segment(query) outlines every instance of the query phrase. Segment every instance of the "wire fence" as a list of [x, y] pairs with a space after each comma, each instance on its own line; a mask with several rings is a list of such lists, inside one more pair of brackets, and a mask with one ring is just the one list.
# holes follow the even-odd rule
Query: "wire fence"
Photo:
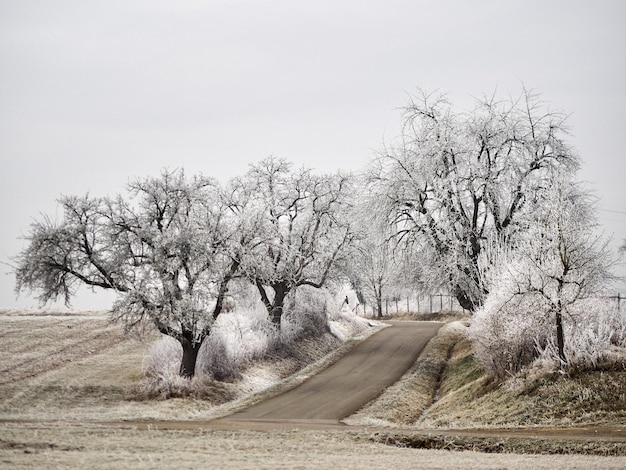
[[[458, 312], [467, 312], [461, 306], [455, 297], [448, 294], [439, 293], [437, 294], [428, 294], [405, 296], [398, 296], [384, 299], [382, 303], [382, 311], [383, 315], [407, 314], [434, 313], [453, 311]], [[372, 304], [358, 304], [355, 309], [356, 313], [365, 317], [377, 315], [377, 306]]]
[[608, 299], [615, 300], [616, 302], [618, 312], [622, 311], [622, 309], [625, 308], [621, 306], [622, 302], [626, 302], [626, 296], [618, 292], [616, 295], [607, 297]]
[[[455, 297], [448, 294], [439, 293], [437, 294], [427, 294], [406, 296], [402, 297], [398, 296], [385, 299], [382, 303], [382, 310], [383, 315], [405, 314], [417, 314], [447, 312], [467, 312], [459, 303]], [[358, 304], [355, 309], [356, 313], [365, 317], [377, 315], [377, 305], [367, 304]], [[618, 311], [626, 311], [626, 295], [618, 293], [616, 295], [608, 296], [603, 298], [615, 301]]]

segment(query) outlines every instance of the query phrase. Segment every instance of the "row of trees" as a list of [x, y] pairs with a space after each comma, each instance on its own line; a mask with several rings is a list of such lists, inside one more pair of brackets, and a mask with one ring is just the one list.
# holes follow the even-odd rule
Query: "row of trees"
[[351, 238], [350, 226], [339, 215], [348, 203], [349, 180], [343, 175], [318, 175], [307, 169], [295, 170], [286, 161], [270, 158], [251, 167], [247, 174], [222, 187], [214, 179], [198, 176], [188, 178], [182, 170], [165, 171], [158, 177], [141, 179], [129, 184], [127, 194], [114, 197], [69, 196], [59, 199], [64, 213], [61, 221], [48, 218], [33, 224], [28, 238], [28, 245], [16, 259], [17, 290], [35, 290], [42, 304], [62, 297], [68, 305], [79, 284], [112, 290], [118, 294], [112, 309], [113, 317], [124, 322], [128, 329], [139, 327], [146, 321], [153, 323], [160, 332], [179, 341], [184, 350], [180, 371], [182, 376], [193, 376], [200, 346], [210, 333], [213, 322], [222, 311], [229, 286], [234, 279], [246, 279], [256, 286], [273, 322], [279, 326], [286, 296], [300, 285], [321, 287], [336, 269]]
[[610, 276], [606, 246], [593, 236], [594, 224], [589, 193], [573, 182], [580, 159], [566, 143], [565, 116], [546, 107], [535, 94], [525, 91], [517, 100], [499, 101], [492, 97], [479, 100], [471, 111], [456, 112], [444, 95], [420, 94], [404, 108], [402, 134], [382, 151], [361, 175], [318, 174], [307, 168], [297, 169], [284, 160], [270, 158], [251, 166], [248, 172], [224, 185], [203, 176], [186, 177], [182, 171], [165, 171], [158, 177], [131, 182], [126, 195], [112, 198], [64, 197], [60, 201], [65, 214], [60, 222], [46, 218], [32, 226], [27, 247], [16, 259], [17, 290], [36, 290], [42, 303], [62, 297], [68, 303], [79, 283], [118, 292], [112, 313], [131, 329], [147, 320], [183, 345], [182, 376], [193, 376], [197, 352], [222, 309], [231, 281], [242, 278], [254, 285], [273, 322], [279, 326], [286, 298], [301, 286], [323, 287], [330, 279], [350, 282], [361, 300], [374, 304], [382, 316], [382, 301], [395, 288], [409, 286], [427, 291], [446, 289], [471, 313], [481, 308], [503, 279], [515, 279], [509, 291], [510, 298], [531, 293], [544, 296], [554, 317], [560, 357], [564, 360], [562, 318], [571, 302], [594, 294]]

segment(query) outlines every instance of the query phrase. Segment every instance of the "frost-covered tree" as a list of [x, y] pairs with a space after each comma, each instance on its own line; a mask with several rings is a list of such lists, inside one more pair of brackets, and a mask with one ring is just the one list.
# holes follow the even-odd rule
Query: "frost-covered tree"
[[434, 288], [444, 287], [456, 297], [463, 308], [473, 311], [483, 303], [488, 290], [482, 281], [478, 261], [486, 243], [495, 238], [504, 243], [510, 243], [519, 227], [518, 221], [521, 211], [533, 202], [536, 190], [549, 185], [554, 169], [574, 170], [579, 162], [573, 151], [563, 140], [566, 131], [564, 114], [549, 110], [532, 92], [524, 92], [520, 98], [512, 101], [499, 101], [494, 98], [478, 100], [474, 108], [467, 112], [456, 112], [444, 96], [422, 94], [413, 98], [404, 109], [402, 135], [390, 144], [373, 164], [369, 180], [377, 211], [395, 228], [397, 241], [403, 249], [412, 251], [425, 268], [423, 281]]
[[376, 306], [377, 319], [383, 317], [383, 301], [388, 295], [395, 284], [396, 276], [396, 266], [392, 248], [387, 240], [380, 240], [376, 241], [372, 238], [365, 238], [358, 241], [350, 253], [350, 260], [346, 269], [346, 273], [353, 287], [367, 302]]
[[348, 177], [340, 174], [322, 175], [316, 174], [309, 169], [293, 169], [290, 163], [282, 159], [268, 158], [252, 166], [240, 183], [244, 191], [254, 196], [243, 212], [256, 221], [254, 237], [242, 259], [242, 271], [257, 288], [271, 318], [275, 324], [280, 324], [285, 298], [292, 290], [300, 286], [322, 287], [333, 274], [352, 237], [349, 221], [342, 216], [342, 211], [349, 203], [350, 182]]
[[599, 332], [601, 325], [580, 325], [591, 320], [589, 303], [600, 304], [599, 295], [608, 289], [613, 278], [611, 271], [614, 261], [606, 240], [597, 232], [591, 195], [584, 187], [572, 181], [569, 175], [559, 174], [552, 178], [551, 185], [537, 192], [538, 210], [525, 213], [525, 230], [519, 233], [514, 244], [509, 246], [493, 245], [489, 254], [483, 253], [485, 280], [490, 292], [483, 306], [477, 313], [470, 330], [476, 356], [489, 373], [502, 377], [528, 364], [539, 354], [539, 349], [554, 345], [557, 358], [564, 366], [569, 360], [566, 347], [573, 345], [580, 345], [579, 338], [574, 336], [586, 335], [585, 342], [603, 341], [586, 330]]
[[371, 210], [371, 204], [364, 184], [359, 182], [353, 196], [355, 201], [348, 215], [354, 224], [355, 238], [342, 269], [357, 295], [357, 299], [361, 302], [375, 306], [376, 314], [379, 319], [383, 317], [383, 301], [397, 292], [400, 285], [402, 263], [398, 259], [399, 253], [394, 252], [394, 245], [389, 239], [389, 226], [381, 221]]
[[535, 294], [543, 298], [548, 308], [546, 313], [554, 319], [555, 335], [559, 358], [563, 363], [567, 362], [565, 351], [565, 335], [562, 317], [569, 314], [569, 307], [582, 300], [598, 296], [601, 292], [606, 291], [614, 277], [611, 270], [615, 262], [607, 241], [598, 232], [590, 193], [581, 186], [562, 176], [554, 178], [550, 187], [545, 189], [546, 195], [542, 210], [530, 214], [528, 233], [518, 242], [513, 255], [517, 261], [513, 266], [512, 274], [517, 287], [516, 295]]
[[116, 291], [117, 295], [112, 311], [113, 318], [124, 322], [127, 329], [138, 327], [146, 321], [151, 322], [160, 332], [177, 340], [182, 345], [183, 353], [179, 374], [186, 377], [194, 376], [198, 351], [211, 330], [214, 320], [221, 312], [228, 284], [239, 266], [230, 253], [233, 234], [238, 229], [228, 217], [218, 185], [214, 180], [199, 176], [187, 179], [182, 171], [163, 171], [160, 177], [142, 179], [128, 184], [128, 195], [109, 198], [67, 196], [60, 199], [63, 215], [61, 222], [46, 218], [33, 224], [27, 237], [28, 245], [16, 259], [16, 291], [29, 290], [37, 292], [42, 304], [61, 297], [68, 305], [79, 284]]

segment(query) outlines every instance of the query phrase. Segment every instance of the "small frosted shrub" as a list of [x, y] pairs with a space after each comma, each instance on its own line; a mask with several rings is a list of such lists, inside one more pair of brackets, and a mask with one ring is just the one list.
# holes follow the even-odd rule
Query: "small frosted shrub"
[[224, 335], [217, 335], [217, 337], [211, 337], [207, 338], [200, 349], [197, 368], [201, 369], [201, 373], [219, 381], [230, 381], [241, 377], [240, 371], [241, 365], [233, 355], [225, 341]]
[[281, 326], [281, 341], [286, 344], [307, 337], [318, 337], [329, 331], [328, 326], [328, 312], [330, 303], [328, 293], [324, 290], [310, 288], [305, 286], [300, 288], [293, 294], [289, 297], [283, 316]]
[[153, 375], [179, 373], [180, 362], [182, 359], [182, 347], [178, 341], [168, 336], [163, 336], [154, 343], [148, 355], [144, 358], [143, 365], [143, 375]]
[[528, 294], [523, 296], [509, 298], [495, 294], [488, 297], [482, 308], [477, 311], [472, 321], [469, 331], [469, 338], [473, 346], [474, 355], [480, 365], [489, 376], [500, 379], [515, 373], [524, 367], [532, 363], [539, 355], [538, 347], [544, 347], [549, 340], [552, 330], [549, 316], [545, 314], [546, 306], [540, 297]]
[[626, 316], [618, 312], [615, 304], [599, 298], [580, 300], [570, 305], [563, 313], [566, 364], [562, 364], [559, 359], [556, 338], [555, 313], [551, 312], [546, 302], [539, 296], [528, 293], [510, 298], [500, 297], [496, 294], [489, 296], [483, 307], [476, 314], [469, 329], [469, 337], [472, 342], [475, 357], [487, 374], [495, 378], [502, 379], [519, 371], [540, 357], [543, 362], [557, 365], [566, 370], [595, 370], [601, 364], [621, 355], [616, 353], [616, 349], [626, 348]]
[[[617, 310], [615, 303], [604, 299], [585, 299], [572, 304], [564, 317], [566, 367], [568, 369], [596, 370], [601, 363], [612, 360], [616, 348], [626, 348], [626, 317]], [[559, 358], [552, 340], [546, 349], [541, 352], [543, 356], [552, 359]]]

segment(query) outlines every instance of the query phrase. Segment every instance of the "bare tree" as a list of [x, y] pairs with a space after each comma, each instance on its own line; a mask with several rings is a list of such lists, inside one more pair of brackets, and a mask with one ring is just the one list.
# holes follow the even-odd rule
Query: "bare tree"
[[479, 100], [471, 112], [456, 114], [444, 96], [431, 96], [424, 94], [411, 100], [405, 108], [402, 135], [374, 162], [370, 176], [370, 186], [374, 196], [373, 200], [382, 215], [396, 230], [396, 239], [400, 246], [420, 257], [431, 278], [424, 278], [433, 288], [444, 287], [454, 294], [463, 308], [473, 311], [482, 304], [487, 292], [481, 280], [478, 260], [486, 241], [495, 238], [505, 243], [511, 243], [519, 226], [518, 221], [521, 211], [534, 203], [534, 192], [550, 183], [553, 168], [565, 168], [573, 172], [579, 160], [561, 138], [566, 131], [564, 114], [547, 110], [535, 94], [525, 91], [519, 99], [511, 102], [498, 101], [494, 98]]
[[160, 177], [138, 180], [129, 184], [127, 198], [64, 197], [59, 201], [64, 211], [63, 221], [56, 222], [48, 218], [34, 224], [27, 238], [29, 244], [17, 258], [16, 292], [28, 289], [39, 293], [38, 298], [43, 303], [62, 297], [68, 305], [78, 285], [114, 290], [119, 295], [112, 309], [112, 318], [124, 321], [127, 329], [138, 327], [145, 321], [153, 323], [160, 332], [177, 339], [184, 350], [179, 374], [186, 377], [194, 376], [198, 349], [210, 332], [214, 319], [220, 314], [229, 282], [240, 267], [229, 251], [233, 233], [237, 229], [227, 217], [219, 187], [214, 180], [198, 176], [188, 180], [182, 171], [163, 171]]
[[254, 200], [245, 211], [250, 218], [259, 221], [251, 247], [242, 259], [242, 271], [257, 288], [274, 324], [280, 325], [285, 297], [294, 289], [300, 286], [322, 287], [333, 273], [352, 237], [349, 222], [342, 218], [341, 211], [348, 203], [349, 177], [341, 175], [317, 175], [308, 169], [293, 170], [291, 164], [281, 159], [269, 158], [252, 167], [240, 183], [247, 191], [254, 195]]
[[381, 240], [377, 242], [370, 238], [360, 240], [351, 252], [348, 273], [352, 286], [369, 302], [373, 303], [376, 307], [377, 318], [381, 319], [383, 315], [383, 300], [388, 296], [395, 284], [397, 272], [392, 248], [387, 240]]

